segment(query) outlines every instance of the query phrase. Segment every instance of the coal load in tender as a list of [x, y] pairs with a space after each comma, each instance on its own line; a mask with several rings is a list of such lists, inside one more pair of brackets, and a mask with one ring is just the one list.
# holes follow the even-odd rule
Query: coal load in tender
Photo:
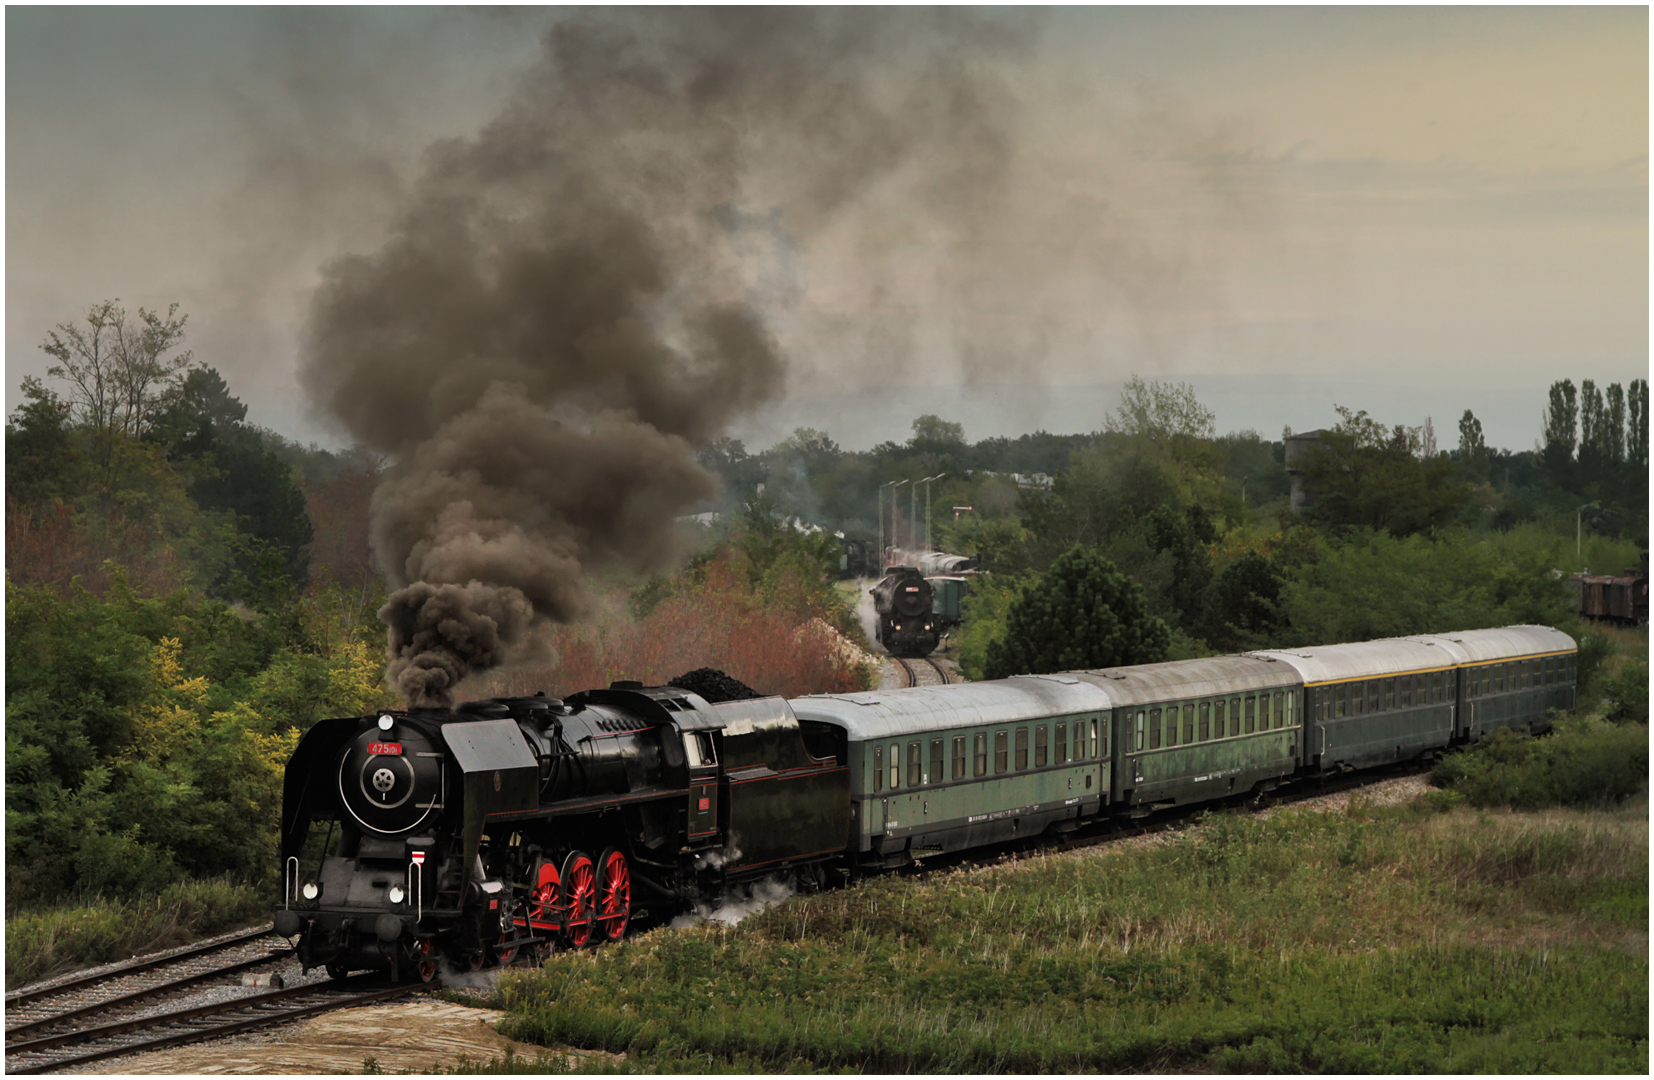
[[753, 699], [763, 696], [739, 681], [716, 669], [700, 668], [679, 676], [671, 680], [668, 685], [685, 689], [698, 695], [710, 703], [714, 704], [727, 701]]

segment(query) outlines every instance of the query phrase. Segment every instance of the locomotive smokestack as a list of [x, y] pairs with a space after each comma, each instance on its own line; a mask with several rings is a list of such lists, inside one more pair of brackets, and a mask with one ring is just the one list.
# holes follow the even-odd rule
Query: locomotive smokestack
[[916, 162], [938, 205], [996, 183], [1006, 110], [982, 107], [991, 80], [961, 56], [991, 57], [1006, 34], [971, 15], [744, 9], [644, 11], [580, 11], [559, 22], [507, 108], [475, 138], [438, 143], [383, 249], [326, 266], [310, 312], [302, 377], [313, 398], [360, 442], [396, 459], [372, 503], [372, 547], [395, 592], [379, 614], [388, 625], [392, 683], [414, 704], [445, 703], [464, 674], [500, 663], [536, 619], [574, 620], [586, 609], [585, 574], [609, 565], [656, 571], [668, 563], [672, 520], [717, 491], [715, 479], [693, 462], [693, 446], [718, 435], [733, 418], [783, 393], [786, 367], [759, 308], [746, 260], [755, 242], [785, 252], [880, 179]]

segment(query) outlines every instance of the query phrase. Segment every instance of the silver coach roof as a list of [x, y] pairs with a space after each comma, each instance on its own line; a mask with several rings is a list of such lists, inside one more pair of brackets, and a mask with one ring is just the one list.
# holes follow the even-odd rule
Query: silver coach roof
[[1139, 703], [1212, 697], [1258, 689], [1269, 689], [1298, 684], [1300, 675], [1294, 668], [1270, 658], [1251, 655], [1226, 655], [1214, 657], [1066, 673], [1105, 688], [1118, 705], [1134, 705]]
[[1483, 663], [1504, 659], [1576, 650], [1577, 644], [1569, 635], [1551, 627], [1532, 625], [1518, 625], [1491, 629], [1456, 632], [1438, 635], [1421, 635], [1421, 639], [1451, 642], [1465, 654], [1469, 663]]
[[1446, 639], [1434, 640], [1422, 637], [1413, 637], [1282, 650], [1260, 650], [1250, 655], [1275, 658], [1296, 669], [1306, 684], [1311, 684], [1444, 668], [1466, 662], [1469, 657], [1456, 644]]
[[1021, 676], [1003, 680], [834, 695], [815, 695], [790, 700], [798, 719], [825, 722], [844, 728], [853, 742], [929, 733], [945, 729], [984, 726], [1113, 709], [1115, 703], [1108, 691], [1071, 673]]
[[1306, 684], [1374, 677], [1567, 650], [1575, 647], [1571, 637], [1547, 627], [1518, 626], [1486, 630], [1455, 632], [1442, 635], [1420, 635], [1366, 642], [1277, 650], [1260, 650], [1250, 655], [1274, 657], [1296, 668]]

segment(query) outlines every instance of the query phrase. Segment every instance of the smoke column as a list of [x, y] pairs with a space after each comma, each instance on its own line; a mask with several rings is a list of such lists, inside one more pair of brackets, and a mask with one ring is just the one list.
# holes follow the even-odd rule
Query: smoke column
[[693, 447], [786, 388], [786, 365], [762, 314], [775, 289], [753, 276], [749, 249], [756, 236], [783, 250], [825, 227], [870, 190], [900, 172], [938, 221], [979, 215], [1002, 185], [1014, 108], [992, 65], [1026, 46], [1026, 32], [964, 13], [738, 9], [578, 12], [546, 34], [543, 54], [499, 116], [475, 137], [438, 143], [383, 248], [328, 264], [310, 310], [302, 378], [314, 401], [359, 441], [397, 462], [372, 501], [372, 546], [395, 591], [385, 607], [393, 685], [413, 704], [445, 704], [465, 674], [501, 663], [537, 619], [576, 620], [587, 608], [583, 577], [604, 565], [653, 570], [668, 560], [671, 522], [717, 486], [693, 460]]

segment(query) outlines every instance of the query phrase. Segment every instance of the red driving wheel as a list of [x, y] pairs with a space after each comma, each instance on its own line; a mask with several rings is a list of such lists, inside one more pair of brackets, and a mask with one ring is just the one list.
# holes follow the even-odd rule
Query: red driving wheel
[[560, 931], [562, 918], [560, 878], [556, 864], [548, 860], [542, 860], [537, 866], [534, 875], [534, 884], [527, 907], [527, 923], [525, 929], [530, 935], [546, 939], [535, 944], [535, 952], [542, 957], [549, 955], [551, 948], [550, 936]]
[[583, 947], [592, 937], [595, 894], [595, 868], [589, 856], [579, 851], [571, 851], [564, 862], [562, 876], [565, 905], [564, 937], [571, 947]]
[[619, 941], [625, 934], [630, 913], [631, 879], [626, 856], [616, 848], [609, 848], [600, 857], [597, 869], [596, 915], [603, 937], [610, 941]]
[[517, 946], [505, 944], [512, 940], [514, 935], [508, 932], [500, 935], [492, 947], [491, 950], [495, 964], [502, 967], [507, 966], [514, 960], [517, 954]]

